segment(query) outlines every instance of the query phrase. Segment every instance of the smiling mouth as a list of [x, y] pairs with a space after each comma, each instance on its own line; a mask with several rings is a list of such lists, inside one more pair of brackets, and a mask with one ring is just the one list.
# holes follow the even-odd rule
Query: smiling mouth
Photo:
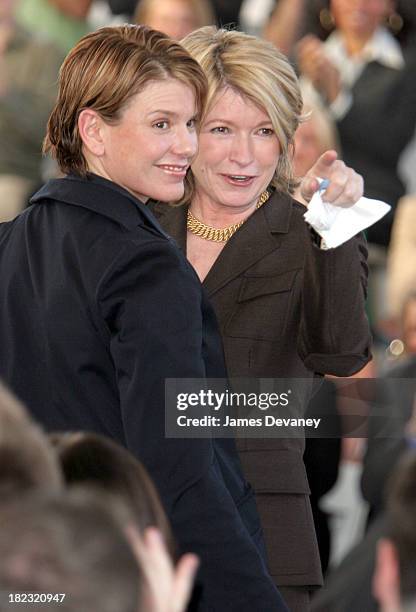
[[252, 175], [224, 174], [221, 175], [227, 180], [227, 182], [231, 183], [235, 185], [249, 185], [253, 182], [256, 177], [257, 176]]
[[164, 164], [162, 165], [158, 165], [158, 168], [167, 173], [172, 175], [184, 177], [189, 167], [189, 165], [172, 165]]

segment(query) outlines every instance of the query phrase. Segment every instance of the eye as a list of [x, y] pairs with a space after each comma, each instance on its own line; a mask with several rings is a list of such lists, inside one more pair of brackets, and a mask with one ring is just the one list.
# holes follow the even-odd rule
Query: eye
[[157, 128], [155, 129], [165, 130], [169, 128], [169, 122], [165, 120], [161, 121], [158, 121], [153, 124], [153, 127]]
[[187, 123], [187, 127], [191, 129], [195, 129], [197, 124], [197, 119], [195, 118], [191, 118]]
[[267, 136], [271, 136], [274, 134], [274, 130], [271, 128], [260, 128], [259, 133], [261, 135]]
[[229, 128], [224, 126], [219, 126], [212, 128], [210, 131], [215, 134], [228, 134], [229, 132]]

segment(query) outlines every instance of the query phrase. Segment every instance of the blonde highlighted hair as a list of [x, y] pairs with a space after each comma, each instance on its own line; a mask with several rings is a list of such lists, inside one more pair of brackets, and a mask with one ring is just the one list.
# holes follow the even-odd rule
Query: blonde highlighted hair
[[[230, 87], [267, 112], [279, 141], [281, 151], [275, 174], [270, 185], [279, 191], [292, 193], [297, 183], [294, 177], [291, 159], [295, 132], [302, 118], [302, 98], [297, 77], [287, 58], [268, 42], [241, 32], [210, 27], [205, 27], [191, 33], [181, 41], [186, 50], [196, 59], [203, 69], [208, 80], [208, 93], [205, 113], [209, 111], [218, 93], [225, 88]], [[188, 172], [184, 197], [180, 203], [189, 202], [192, 198], [195, 188], [192, 173]]]
[[166, 36], [145, 26], [131, 25], [124, 25], [115, 27], [105, 27], [82, 38], [67, 56], [60, 70], [58, 98], [48, 122], [43, 148], [44, 152], [50, 152], [56, 159], [61, 170], [66, 173], [72, 172], [83, 176], [89, 171], [83, 152], [82, 142], [78, 129], [78, 118], [81, 111], [86, 108], [94, 109], [108, 124], [115, 124], [120, 121], [123, 111], [132, 97], [144, 89], [149, 83], [174, 78], [189, 86], [195, 93], [197, 112], [202, 113], [207, 91], [207, 83], [204, 73], [198, 64], [183, 47]]

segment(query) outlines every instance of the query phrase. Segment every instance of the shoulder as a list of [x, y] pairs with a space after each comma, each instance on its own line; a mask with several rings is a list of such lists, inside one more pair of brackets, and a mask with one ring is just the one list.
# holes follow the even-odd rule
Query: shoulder
[[301, 214], [306, 212], [306, 206], [301, 203], [290, 193], [274, 191], [271, 195], [266, 205], [277, 206], [281, 209], [289, 209], [295, 211], [295, 214]]
[[[129, 312], [136, 326], [138, 314], [146, 313], [152, 319], [162, 317], [166, 320], [181, 317], [201, 316], [202, 288], [196, 273], [174, 243], [168, 240], [153, 239], [149, 238], [138, 243], [135, 239], [127, 239], [117, 253], [111, 258], [106, 253], [100, 262], [101, 273], [95, 286], [95, 294], [97, 302], [110, 317], [113, 309]], [[164, 327], [163, 332], [168, 333], [168, 329]]]
[[283, 232], [303, 231], [307, 232], [308, 228], [304, 218], [307, 208], [287, 193], [274, 192], [271, 196], [269, 200], [264, 206], [264, 211], [269, 223], [273, 229]]
[[90, 233], [108, 235], [115, 239], [139, 241], [159, 240], [162, 242], [169, 241], [169, 237], [163, 230], [150, 210], [140, 201], [120, 186], [100, 176], [90, 175], [84, 178], [74, 175], [69, 175], [61, 179], [54, 179], [45, 184], [30, 200], [32, 214], [35, 219], [48, 218], [48, 223], [38, 224], [50, 233], [58, 228], [64, 231], [81, 229], [84, 235]]
[[183, 257], [173, 240], [164, 232], [150, 213], [136, 209], [132, 203], [128, 203], [127, 207], [116, 206], [122, 202], [111, 201], [112, 206], [102, 206], [103, 200], [93, 204], [91, 200], [85, 206], [75, 202], [62, 201], [60, 198], [48, 197], [41, 199], [37, 198], [35, 203], [21, 215], [19, 233], [27, 233], [33, 242], [48, 242], [53, 248], [57, 257], [61, 257], [69, 263], [75, 259], [90, 269], [94, 269], [99, 276], [109, 274], [116, 264], [118, 270], [132, 265], [132, 274], [137, 273], [137, 265], [143, 267], [151, 263], [160, 270], [169, 263], [178, 267], [184, 267]]

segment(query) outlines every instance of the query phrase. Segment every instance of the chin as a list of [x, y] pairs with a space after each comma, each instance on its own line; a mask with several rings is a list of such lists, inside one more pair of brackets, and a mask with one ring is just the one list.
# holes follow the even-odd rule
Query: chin
[[171, 186], [163, 188], [156, 189], [154, 194], [150, 196], [152, 199], [161, 201], [166, 202], [174, 202], [179, 200], [183, 197], [184, 193], [184, 188], [183, 183], [179, 185], [174, 187]]
[[237, 193], [234, 197], [230, 198], [224, 198], [224, 204], [228, 204], [229, 206], [233, 206], [237, 207], [242, 206], [246, 206], [250, 205], [253, 201], [257, 199], [256, 193], [258, 192], [252, 191], [254, 192], [249, 194], [245, 194]]

